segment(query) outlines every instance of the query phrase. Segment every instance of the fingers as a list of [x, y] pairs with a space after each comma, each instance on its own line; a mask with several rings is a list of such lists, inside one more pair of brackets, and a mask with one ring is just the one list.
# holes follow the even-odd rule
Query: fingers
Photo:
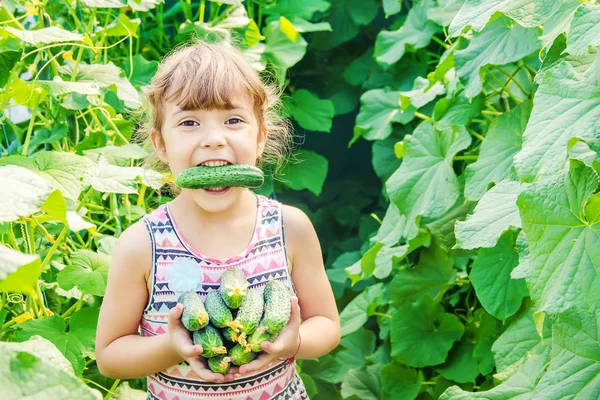
[[297, 322], [299, 326], [301, 318], [299, 303], [298, 299], [296, 296], [292, 296], [291, 299], [291, 309], [290, 322], [294, 323]]
[[183, 310], [183, 305], [177, 302], [176, 306], [171, 309], [168, 314], [168, 323], [169, 327], [175, 324], [179, 321], [180, 321]]
[[181, 351], [181, 355], [185, 358], [194, 358], [201, 355], [203, 351], [203, 348], [199, 345], [192, 345], [188, 346], [185, 346]]
[[259, 355], [256, 359], [249, 363], [243, 365], [239, 367], [239, 372], [244, 375], [245, 374], [256, 372], [262, 369], [272, 363], [275, 359], [275, 357], [267, 353], [262, 353], [264, 354]]
[[280, 353], [283, 349], [283, 347], [280, 342], [273, 343], [265, 341], [261, 343], [261, 348], [267, 353], [272, 354], [276, 354]]
[[201, 359], [196, 357], [197, 358], [191, 358], [186, 360], [190, 365], [192, 369], [200, 379], [207, 381], [214, 382], [219, 382], [221, 383], [225, 381], [225, 377], [221, 374], [215, 373], [208, 369], [205, 363]]

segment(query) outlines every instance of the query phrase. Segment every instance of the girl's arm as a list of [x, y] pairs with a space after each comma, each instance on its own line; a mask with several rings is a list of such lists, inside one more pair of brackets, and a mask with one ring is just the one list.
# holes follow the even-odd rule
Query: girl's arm
[[[273, 343], [263, 342], [262, 347], [265, 353], [250, 363], [239, 367], [239, 373], [243, 374], [254, 373], [268, 367], [269, 364], [278, 358], [287, 358], [292, 356], [298, 351], [296, 358], [303, 359], [317, 358], [330, 352], [339, 344], [341, 333], [339, 316], [332, 289], [325, 271], [319, 240], [311, 222], [304, 212], [296, 208], [288, 206], [283, 206], [284, 210], [283, 218], [287, 252], [292, 262], [292, 279], [296, 288], [298, 301], [292, 301], [292, 314], [289, 323]], [[301, 340], [297, 337], [300, 332]]]
[[124, 231], [119, 238], [114, 250], [108, 276], [107, 288], [100, 311], [96, 339], [96, 355], [98, 368], [102, 375], [116, 379], [125, 379], [150, 375], [179, 363], [185, 359], [203, 380], [225, 380], [221, 375], [213, 373], [207, 369], [199, 357], [202, 350], [200, 346], [194, 346], [180, 319], [182, 310], [181, 306], [173, 308], [169, 314], [168, 327], [169, 333], [150, 337], [138, 336], [138, 328], [142, 314], [148, 300], [148, 292], [144, 274], [152, 269], [151, 244], [144, 222], [140, 220]]

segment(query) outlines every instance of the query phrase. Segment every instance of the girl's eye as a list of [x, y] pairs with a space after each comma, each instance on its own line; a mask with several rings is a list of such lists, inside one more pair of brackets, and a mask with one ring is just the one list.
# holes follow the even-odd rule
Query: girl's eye
[[230, 118], [230, 119], [226, 121], [226, 123], [230, 123], [231, 125], [231, 123], [235, 124], [243, 122], [241, 119], [237, 118], [233, 117], [235, 118]]
[[186, 120], [179, 124], [186, 127], [187, 126], [195, 126], [192, 124], [196, 123], [196, 121], [190, 120]]

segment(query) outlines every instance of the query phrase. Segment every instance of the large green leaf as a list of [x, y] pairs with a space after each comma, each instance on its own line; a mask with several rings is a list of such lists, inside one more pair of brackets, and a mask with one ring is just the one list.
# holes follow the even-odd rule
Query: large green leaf
[[133, 143], [121, 146], [108, 146], [82, 151], [85, 155], [94, 161], [99, 162], [102, 155], [106, 161], [113, 165], [122, 166], [130, 165], [132, 160], [140, 160], [148, 155], [147, 151], [143, 149], [140, 145]]
[[69, 330], [67, 333], [66, 322], [61, 316], [52, 316], [39, 319], [26, 321], [17, 325], [15, 329], [15, 340], [20, 342], [25, 341], [36, 335], [38, 335], [52, 342], [71, 363], [76, 376], [80, 376], [83, 371], [85, 363], [84, 356], [94, 356], [95, 336], [99, 310], [98, 308], [85, 308], [76, 312], [70, 317], [69, 324]]
[[354, 137], [351, 143], [361, 136], [367, 140], [379, 140], [387, 138], [392, 132], [392, 123], [395, 122], [404, 124], [410, 122], [414, 117], [415, 108], [402, 109], [400, 106], [400, 98], [401, 92], [395, 91], [388, 91], [381, 89], [374, 89], [366, 92], [360, 97], [361, 105], [360, 111], [356, 119], [356, 123]]
[[401, 159], [397, 158], [394, 148], [398, 140], [396, 136], [392, 135], [385, 139], [381, 140], [377, 140], [373, 142], [372, 151], [372, 164], [375, 172], [381, 181], [385, 182], [401, 164]]
[[526, 360], [519, 370], [510, 379], [488, 391], [469, 392], [462, 389], [457, 386], [453, 386], [447, 389], [439, 399], [444, 400], [523, 400], [535, 399], [539, 398], [531, 395], [539, 379], [544, 373], [549, 357], [547, 353], [537, 354]]
[[399, 270], [395, 272], [394, 277], [389, 286], [391, 302], [394, 307], [399, 308], [410, 302], [414, 302], [427, 295], [435, 299], [445, 292], [455, 279], [455, 273], [453, 269], [454, 260], [438, 247], [433, 245], [429, 248], [423, 249], [420, 254], [420, 259], [416, 266]]
[[494, 376], [501, 381], [504, 381], [517, 372], [522, 365], [529, 359], [538, 354], [544, 354], [549, 355], [551, 334], [550, 324], [546, 321], [542, 328], [542, 332], [541, 336], [537, 333], [533, 311], [529, 308], [524, 308], [516, 317], [494, 343], [492, 347], [496, 365], [497, 374]]
[[8, 81], [11, 71], [15, 64], [20, 60], [22, 52], [20, 51], [3, 51], [0, 55], [0, 87], [4, 87]]
[[480, 32], [475, 34], [465, 49], [456, 50], [454, 56], [456, 72], [465, 84], [465, 95], [470, 98], [477, 96], [482, 91], [482, 83], [480, 70], [487, 65], [502, 65], [517, 61], [537, 50], [541, 46], [538, 37], [541, 33], [538, 28], [528, 29], [514, 23], [507, 18], [497, 18]]
[[471, 249], [482, 247], [494, 247], [501, 234], [511, 226], [521, 228], [521, 222], [516, 202], [518, 196], [522, 189], [521, 185], [517, 182], [506, 179], [495, 186], [485, 193], [475, 208], [473, 214], [469, 215], [466, 220], [456, 222], [455, 234], [457, 241], [456, 248]]
[[55, 76], [54, 80], [50, 81], [46, 80], [38, 80], [37, 83], [50, 93], [54, 97], [58, 97], [70, 93], [76, 93], [86, 95], [100, 95], [100, 87], [94, 82], [76, 82], [64, 81], [59, 76]]
[[517, 235], [512, 231], [507, 231], [500, 239], [495, 247], [488, 249], [481, 249], [472, 266], [469, 277], [475, 289], [477, 297], [486, 311], [498, 319], [503, 320], [513, 315], [519, 310], [522, 300], [527, 294], [527, 289], [524, 281], [520, 279], [511, 279], [510, 273], [518, 263], [519, 259], [514, 245]]
[[544, 23], [549, 18], [560, 8], [562, 0], [488, 0], [484, 2], [477, 0], [466, 0], [465, 3], [450, 25], [449, 32], [451, 36], [456, 36], [460, 34], [466, 26], [471, 26], [474, 30], [479, 31], [484, 28], [494, 13], [499, 11], [507, 15], [525, 27], [534, 27]]
[[106, 285], [108, 277], [108, 270], [110, 262], [110, 257], [104, 254], [82, 249], [72, 254], [72, 264], [68, 266], [58, 274], [57, 281], [63, 289], [68, 290], [76, 286], [84, 293], [99, 296], [103, 296], [106, 289]]
[[381, 366], [377, 365], [373, 365], [369, 367], [361, 369], [351, 369], [347, 374], [341, 386], [341, 393], [344, 398], [355, 396], [362, 400], [379, 400], [381, 397], [381, 386], [379, 380], [379, 370]]
[[457, 382], [462, 383], [474, 382], [480, 372], [478, 364], [473, 354], [475, 345], [464, 339], [451, 349], [446, 362], [442, 365], [434, 368], [444, 378]]
[[65, 368], [65, 360], [52, 343], [38, 336], [34, 336], [26, 342], [20, 343], [14, 343], [0, 342], [0, 393], [5, 397], [11, 399], [39, 399], [74, 398], [84, 400], [101, 400], [102, 396], [99, 391], [89, 387]]
[[301, 150], [294, 154], [298, 162], [288, 163], [277, 176], [277, 177], [283, 181], [285, 185], [295, 190], [308, 189], [317, 196], [320, 194], [327, 175], [328, 165], [328, 160], [320, 154], [307, 150]]
[[577, 71], [575, 64], [564, 61], [560, 61], [545, 72], [535, 96], [533, 108], [529, 122], [523, 136], [523, 150], [514, 156], [515, 165], [522, 181], [533, 181], [537, 175], [550, 174], [562, 168], [566, 159], [568, 141], [574, 137], [586, 140], [595, 138], [597, 134], [597, 122], [600, 118], [600, 88], [597, 83], [595, 73], [593, 68], [585, 72]]
[[472, 139], [464, 127], [454, 125], [450, 128], [438, 131], [429, 123], [421, 123], [412, 134], [405, 137], [404, 142], [405, 156], [402, 164], [386, 183], [387, 192], [402, 214], [407, 216], [408, 220], [405, 236], [408, 240], [416, 235], [415, 223], [418, 216], [429, 218], [440, 217], [453, 206], [460, 194], [458, 179], [452, 167], [453, 157], [460, 151], [468, 147]]
[[563, 399], [567, 398], [578, 399], [595, 399], [600, 395], [600, 311], [586, 311], [573, 309], [558, 315], [555, 319], [552, 329], [552, 356], [549, 367], [538, 384], [532, 398]]
[[510, 111], [499, 116], [491, 123], [481, 147], [478, 160], [474, 163], [468, 165], [465, 174], [465, 197], [471, 200], [479, 200], [485, 193], [489, 184], [493, 182], [497, 183], [508, 177], [509, 171], [513, 164], [513, 156], [521, 149], [522, 141], [522, 135], [525, 130], [531, 111], [532, 105], [531, 101], [524, 101]]
[[[124, 103], [128, 108], [137, 109], [141, 104], [140, 96], [137, 91], [127, 78], [121, 76], [122, 71], [111, 61], [106, 64], [93, 64], [79, 63], [77, 68], [76, 79], [77, 82], [94, 83], [103, 88], [113, 85], [115, 85], [117, 95]], [[59, 68], [60, 72], [70, 77], [74, 72], [75, 64], [71, 63]]]
[[4, 165], [0, 167], [0, 186], [4, 190], [2, 202], [0, 202], [0, 222], [10, 222], [18, 220], [21, 216], [25, 217], [29, 216], [39, 210], [42, 205], [53, 190], [52, 186], [40, 176], [26, 168], [15, 165]]
[[321, 32], [317, 33], [311, 45], [318, 49], [330, 49], [339, 45], [355, 37], [359, 32], [361, 25], [369, 25], [378, 13], [378, 5], [376, 1], [372, 0], [332, 0], [330, 9], [328, 11], [329, 16], [327, 21], [331, 24], [332, 32]]
[[157, 171], [140, 167], [120, 167], [108, 163], [104, 157], [100, 157], [98, 164], [91, 167], [84, 177], [84, 184], [88, 184], [98, 191], [110, 193], [128, 193], [133, 194], [137, 193], [135, 185], [139, 177], [144, 184], [155, 189], [160, 189], [163, 185], [162, 176]]
[[392, 400], [399, 399], [412, 400], [416, 398], [419, 392], [423, 380], [423, 376], [422, 372], [411, 369], [397, 363], [391, 363], [383, 366], [382, 370], [381, 381], [383, 396], [383, 400]]
[[550, 18], [543, 25], [544, 33], [540, 39], [544, 47], [551, 47], [555, 40], [560, 34], [568, 31], [576, 10], [581, 3], [579, 0], [563, 0], [562, 4], [558, 11]]
[[567, 40], [568, 44], [566, 51], [573, 55], [586, 55], [591, 48], [597, 48], [600, 44], [600, 5], [582, 4], [575, 13], [571, 23]]
[[380, 242], [388, 246], [393, 246], [397, 244], [401, 238], [405, 223], [406, 217], [400, 214], [395, 204], [392, 201], [389, 205], [380, 227], [375, 236], [371, 238], [371, 242]]
[[311, 20], [313, 16], [316, 12], [325, 12], [329, 9], [331, 5], [328, 1], [322, 0], [311, 0], [300, 2], [293, 0], [278, 0], [274, 7], [268, 8], [265, 10], [265, 14], [269, 15], [267, 22], [279, 17], [281, 15], [290, 20], [294, 18], [301, 18], [305, 20]]
[[35, 291], [35, 287], [41, 270], [40, 261], [40, 256], [33, 254], [34, 255], [25, 254], [7, 247], [0, 243], [0, 291], [5, 292], [18, 292], [32, 295]]
[[384, 68], [388, 68], [402, 58], [405, 52], [407, 45], [414, 49], [418, 49], [426, 47], [429, 43], [437, 28], [435, 23], [428, 20], [427, 15], [427, 10], [432, 6], [432, 0], [427, 0], [424, 4], [417, 3], [409, 10], [407, 18], [403, 26], [395, 31], [382, 31], [378, 34], [375, 46], [375, 58]]
[[520, 212], [524, 231], [529, 247], [527, 262], [514, 269], [512, 277], [525, 277], [533, 300], [538, 304], [540, 311], [555, 313], [574, 307], [585, 309], [595, 309], [600, 301], [600, 212], [600, 194], [592, 195], [598, 189], [598, 174], [579, 160], [571, 160], [569, 168], [565, 168], [561, 174], [541, 180], [527, 187], [519, 196], [517, 202]]
[[460, 339], [464, 331], [464, 327], [457, 316], [445, 312], [442, 306], [436, 303], [428, 296], [423, 296], [418, 303], [409, 303], [397, 309], [392, 315], [391, 337], [392, 351], [391, 355], [397, 361], [413, 367], [420, 367], [439, 364], [446, 360], [448, 353], [454, 342]]
[[22, 30], [9, 27], [2, 28], [10, 33], [20, 39], [30, 44], [37, 46], [44, 44], [62, 42], [76, 41], [76, 42], [84, 40], [84, 36], [80, 34], [65, 30], [56, 26], [52, 26], [35, 30]]
[[79, 196], [82, 188], [82, 180], [86, 171], [94, 165], [88, 158], [68, 152], [48, 151], [43, 151], [36, 154], [34, 158], [38, 173], [49, 181], [55, 189], [59, 189], [66, 198], [76, 201]]
[[284, 17], [280, 17], [279, 20], [273, 21], [268, 24], [265, 32], [266, 40], [266, 48], [264, 54], [268, 59], [278, 67], [286, 69], [291, 67], [300, 61], [304, 56], [306, 51], [307, 43], [297, 30], [296, 30], [291, 22]]
[[286, 104], [290, 113], [302, 128], [313, 131], [327, 132], [331, 131], [332, 119], [335, 113], [334, 104], [329, 100], [322, 100], [314, 94], [305, 89], [301, 89], [294, 92], [291, 99], [287, 100]]
[[340, 314], [341, 328], [341, 333], [343, 337], [361, 328], [365, 324], [368, 319], [368, 308], [383, 294], [385, 289], [382, 283], [380, 283], [368, 287], [352, 300], [343, 310]]

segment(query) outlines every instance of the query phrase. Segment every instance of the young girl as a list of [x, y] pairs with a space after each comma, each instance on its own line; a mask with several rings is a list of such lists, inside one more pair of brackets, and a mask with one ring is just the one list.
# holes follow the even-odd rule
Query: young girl
[[[148, 399], [308, 399], [303, 383], [296, 371], [296, 360], [320, 357], [334, 349], [340, 341], [339, 318], [333, 294], [325, 272], [318, 238], [308, 217], [298, 209], [238, 187], [229, 187], [221, 190], [178, 189], [175, 198], [142, 218], [123, 232], [114, 250], [106, 292], [100, 312], [96, 342], [97, 365], [101, 373], [107, 377], [124, 379], [147, 376]], [[280, 161], [290, 136], [287, 126], [277, 113], [275, 91], [263, 83], [238, 51], [227, 44], [209, 44], [201, 42], [177, 49], [164, 60], [145, 93], [150, 119], [144, 130], [152, 144], [158, 161], [177, 176], [182, 170], [202, 164], [219, 165], [224, 163], [252, 165]], [[204, 299], [209, 292], [218, 288], [222, 273], [232, 267], [244, 272], [252, 288], [263, 290], [267, 281], [277, 279], [287, 283], [292, 297], [291, 317], [285, 328], [274, 341], [261, 343], [263, 351], [254, 361], [238, 368], [233, 366], [225, 376], [211, 371], [202, 355], [202, 347], [193, 344], [190, 334], [181, 323], [182, 307], [177, 301], [181, 291], [194, 290]]]

